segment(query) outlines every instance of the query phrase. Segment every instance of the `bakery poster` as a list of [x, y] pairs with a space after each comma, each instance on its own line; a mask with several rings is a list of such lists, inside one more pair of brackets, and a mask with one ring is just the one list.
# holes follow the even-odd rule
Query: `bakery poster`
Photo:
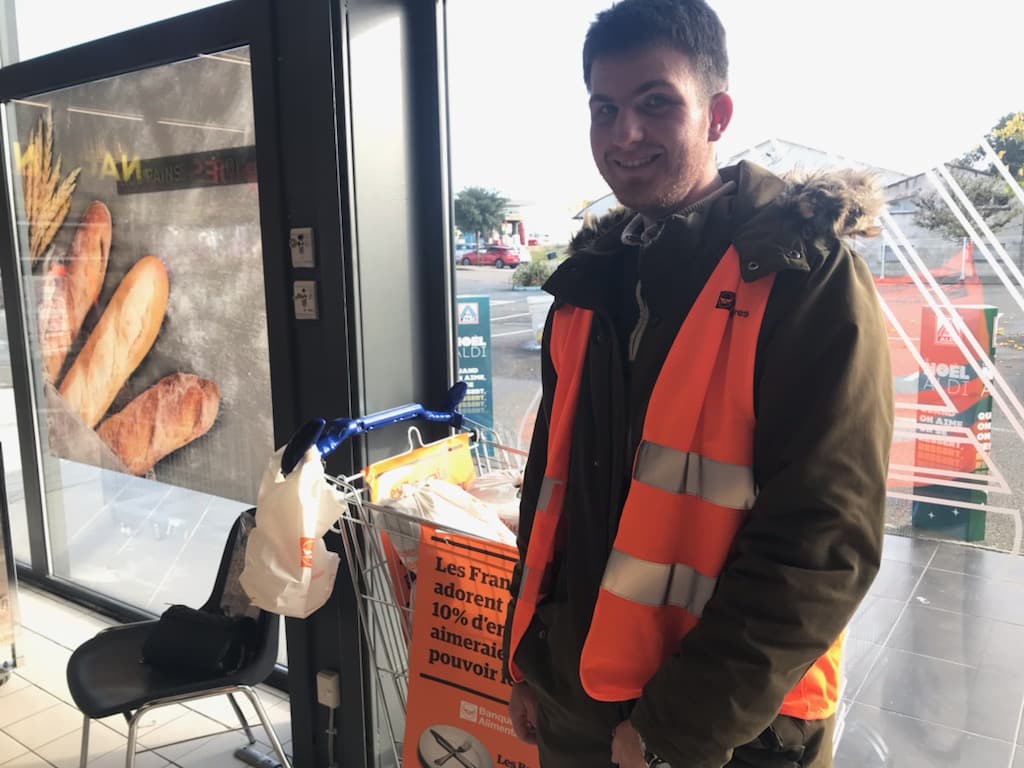
[[246, 48], [140, 71], [18, 101], [9, 106], [19, 239], [27, 317], [40, 402], [43, 443], [53, 456], [244, 502], [255, 502], [260, 473], [274, 447], [250, 69]]
[[467, 768], [529, 768], [539, 766], [536, 748], [516, 739], [507, 707], [511, 683], [504, 673], [503, 638], [512, 571], [518, 555], [514, 547], [440, 531], [422, 523], [418, 550], [415, 606], [410, 647], [408, 701], [403, 752], [403, 765], [440, 766], [453, 764]]

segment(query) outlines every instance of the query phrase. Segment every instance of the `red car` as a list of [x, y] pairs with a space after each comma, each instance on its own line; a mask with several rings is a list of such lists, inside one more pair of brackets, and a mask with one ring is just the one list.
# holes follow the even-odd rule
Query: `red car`
[[482, 249], [467, 251], [462, 255], [459, 263], [465, 266], [493, 266], [500, 269], [506, 266], [515, 267], [519, 265], [520, 259], [518, 252], [509, 246], [499, 245], [487, 245]]

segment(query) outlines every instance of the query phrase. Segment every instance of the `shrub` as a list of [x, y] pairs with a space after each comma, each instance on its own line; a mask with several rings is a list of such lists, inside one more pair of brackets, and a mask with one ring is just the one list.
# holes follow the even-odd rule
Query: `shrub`
[[530, 261], [532, 262], [523, 263], [513, 272], [512, 281], [513, 285], [519, 287], [540, 286], [545, 282], [552, 272], [554, 268], [552, 264], [546, 261]]

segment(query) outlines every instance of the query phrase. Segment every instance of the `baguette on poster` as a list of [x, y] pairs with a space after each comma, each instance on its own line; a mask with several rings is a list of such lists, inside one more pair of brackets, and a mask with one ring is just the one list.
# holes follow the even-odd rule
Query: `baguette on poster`
[[39, 314], [40, 340], [44, 378], [47, 383], [55, 383], [74, 339], [78, 334], [89, 310], [98, 300], [107, 271], [111, 239], [111, 217], [107, 206], [95, 200], [85, 211], [63, 263], [54, 264], [45, 277]]
[[135, 398], [120, 412], [106, 419], [97, 429], [99, 436], [121, 460], [132, 474], [143, 475], [165, 456], [203, 435], [211, 428], [218, 414], [220, 395], [215, 383], [192, 374], [176, 373], [164, 378]]
[[77, 411], [88, 426], [95, 427], [107, 411], [121, 388], [149, 351], [156, 339], [166, 312], [169, 290], [169, 281], [166, 269], [158, 257], [147, 255], [137, 262], [122, 280], [89, 338], [62, 382], [59, 391], [71, 407]]

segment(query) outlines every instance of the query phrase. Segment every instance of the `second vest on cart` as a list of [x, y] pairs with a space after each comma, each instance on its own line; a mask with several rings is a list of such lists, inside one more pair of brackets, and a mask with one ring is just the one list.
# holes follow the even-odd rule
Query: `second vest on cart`
[[[624, 701], [639, 698], [644, 685], [678, 648], [681, 639], [698, 623], [732, 548], [733, 541], [757, 497], [753, 473], [754, 370], [757, 341], [774, 275], [745, 283], [740, 273], [738, 252], [730, 247], [709, 280], [682, 325], [665, 360], [649, 400], [630, 485], [580, 660], [580, 679], [589, 696], [602, 701]], [[573, 425], [589, 339], [592, 311], [565, 305], [554, 311], [549, 348], [557, 379], [549, 427], [547, 466], [528, 545], [511, 630], [512, 658], [541, 600], [550, 588], [551, 565], [561, 546], [561, 517], [568, 472]], [[828, 718], [837, 708], [841, 638], [814, 664], [782, 704], [781, 713], [805, 719]], [[509, 667], [515, 679], [520, 676], [510, 657]]]

